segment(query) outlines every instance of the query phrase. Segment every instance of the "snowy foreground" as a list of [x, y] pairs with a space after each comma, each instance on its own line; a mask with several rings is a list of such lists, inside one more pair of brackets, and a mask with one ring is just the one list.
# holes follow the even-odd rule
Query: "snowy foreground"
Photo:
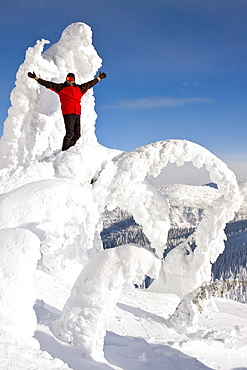
[[[39, 340], [42, 350], [47, 351], [54, 357], [60, 358], [71, 368], [76, 370], [83, 369], [113, 369], [118, 367], [128, 370], [147, 370], [151, 369], [160, 370], [166, 369], [170, 370], [219, 369], [247, 369], [247, 306], [236, 302], [220, 299], [215, 300], [216, 306], [211, 307], [200, 315], [197, 328], [186, 334], [176, 332], [168, 323], [168, 317], [174, 310], [179, 301], [178, 297], [172, 294], [154, 293], [136, 289], [123, 293], [118, 302], [115, 314], [108, 325], [104, 348], [106, 358], [111, 365], [101, 366], [91, 363], [83, 364], [79, 351], [56, 340], [51, 334], [48, 327], [50, 318], [61, 313], [53, 307], [62, 308], [62, 304], [54, 303], [55, 289], [48, 289], [45, 308], [40, 300], [35, 308], [39, 322], [35, 336]], [[38, 297], [44, 297], [44, 292], [52, 283], [49, 277], [41, 278], [42, 273], [37, 274], [38, 285], [42, 292]], [[57, 288], [62, 293], [61, 285]], [[39, 363], [37, 358], [37, 369]]]
[[[65, 153], [60, 150], [64, 132], [63, 120], [57, 96], [26, 77], [30, 70], [45, 79], [62, 82], [68, 72], [75, 72], [78, 84], [93, 78], [102, 63], [93, 46], [91, 29], [83, 23], [75, 23], [65, 29], [58, 43], [43, 51], [48, 41], [42, 40], [27, 50], [25, 60], [17, 72], [16, 86], [11, 95], [11, 106], [0, 143], [0, 281], [0, 368], [11, 370], [71, 369], [75, 370], [108, 369], [140, 370], [247, 369], [247, 305], [214, 297], [211, 285], [211, 266], [225, 249], [225, 225], [232, 220], [242, 205], [247, 193], [247, 178], [238, 183], [234, 174], [222, 161], [200, 145], [184, 140], [167, 140], [141, 147], [130, 153], [105, 148], [98, 144], [94, 131], [95, 119], [93, 90], [88, 91], [82, 102], [82, 139]], [[150, 177], [157, 176], [169, 162], [182, 166], [187, 161], [199, 168], [205, 165], [212, 181], [218, 185], [217, 194], [193, 234], [171, 251], [162, 259], [172, 218], [169, 201], [151, 182]], [[131, 214], [140, 225], [151, 244], [150, 251], [134, 243], [103, 250], [100, 234], [103, 226], [102, 216], [106, 206], [109, 211], [117, 207]], [[142, 284], [146, 275], [155, 280], [147, 290], [134, 288]], [[176, 216], [176, 226], [181, 224]]]
[[[1, 330], [0, 345], [0, 369], [71, 369], [78, 370], [105, 369], [146, 370], [152, 369], [159, 370], [166, 369], [170, 370], [219, 369], [247, 369], [246, 353], [247, 345], [247, 306], [236, 302], [219, 299], [215, 301], [217, 307], [211, 308], [201, 314], [197, 328], [188, 334], [180, 334], [170, 327], [167, 320], [179, 301], [176, 295], [161, 293], [153, 293], [137, 289], [123, 293], [117, 304], [116, 311], [108, 327], [105, 339], [104, 350], [108, 365], [83, 359], [79, 350], [56, 339], [49, 330], [49, 323], [61, 313], [65, 297], [69, 290], [61, 281], [55, 281], [49, 276], [39, 271], [35, 277], [38, 301], [35, 306], [38, 322], [35, 336], [40, 344], [40, 350], [33, 348], [15, 336], [10, 336]], [[40, 298], [45, 300], [45, 304]]]

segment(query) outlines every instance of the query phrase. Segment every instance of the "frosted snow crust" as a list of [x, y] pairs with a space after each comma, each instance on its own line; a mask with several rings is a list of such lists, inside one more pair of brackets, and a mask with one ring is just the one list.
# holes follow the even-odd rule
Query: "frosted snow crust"
[[[130, 284], [137, 283], [148, 273], [156, 279], [151, 288], [156, 291], [171, 292], [185, 298], [187, 317], [194, 308], [189, 303], [189, 294], [210, 278], [211, 264], [224, 249], [224, 227], [234, 216], [247, 193], [246, 180], [242, 181], [239, 188], [235, 175], [222, 161], [200, 145], [184, 140], [169, 140], [147, 145], [129, 153], [108, 149], [98, 144], [94, 131], [95, 119], [93, 89], [83, 97], [82, 124], [82, 137], [76, 145], [65, 152], [60, 151], [64, 130], [63, 120], [57, 96], [27, 77], [27, 72], [32, 70], [45, 79], [61, 82], [68, 72], [74, 72], [79, 83], [92, 79], [102, 63], [92, 45], [92, 33], [90, 27], [82, 23], [75, 23], [66, 28], [58, 42], [43, 52], [46, 40], [38, 41], [35, 46], [27, 50], [25, 60], [18, 70], [16, 86], [11, 95], [11, 106], [4, 128], [4, 134], [0, 141], [0, 175], [1, 179], [0, 214], [0, 235], [3, 244], [0, 274], [3, 282], [0, 305], [0, 318], [6, 322], [12, 322], [16, 330], [24, 331], [21, 321], [25, 324], [27, 335], [32, 335], [35, 325], [34, 319], [27, 322], [33, 315], [33, 291], [30, 286], [36, 266], [51, 274], [64, 276], [75, 284], [68, 299], [61, 317], [52, 329], [58, 336], [81, 348], [82, 352], [93, 357], [103, 357], [103, 343], [106, 325], [106, 312], [113, 309], [122, 289]], [[169, 202], [151, 183], [148, 175], [157, 176], [170, 161], [180, 166], [191, 161], [195, 167], [200, 168], [205, 165], [209, 172], [211, 181], [217, 183], [221, 196], [211, 206], [192, 237], [168, 254], [161, 269], [161, 261], [170, 225]], [[135, 245], [127, 245], [103, 252], [100, 237], [102, 224], [100, 215], [106, 206], [111, 210], [117, 206], [131, 213], [143, 229], [157, 255]], [[18, 292], [25, 300], [23, 309], [9, 291]], [[184, 315], [177, 315], [175, 326], [179, 327], [179, 320], [185, 321]], [[4, 265], [5, 258], [12, 271], [9, 275]], [[193, 242], [196, 246], [195, 250], [190, 249]], [[11, 261], [20, 261], [16, 265]]]

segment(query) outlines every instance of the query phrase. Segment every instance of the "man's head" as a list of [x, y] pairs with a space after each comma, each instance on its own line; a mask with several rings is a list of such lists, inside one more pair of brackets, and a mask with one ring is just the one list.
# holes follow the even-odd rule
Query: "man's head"
[[74, 73], [68, 73], [67, 77], [66, 78], [66, 82], [70, 85], [74, 83], [75, 81], [75, 77]]

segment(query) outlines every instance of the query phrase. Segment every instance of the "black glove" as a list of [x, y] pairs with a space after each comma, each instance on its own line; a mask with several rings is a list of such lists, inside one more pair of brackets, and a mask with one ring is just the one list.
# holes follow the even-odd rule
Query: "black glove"
[[101, 73], [100, 71], [98, 76], [101, 80], [102, 79], [106, 78], [106, 73], [102, 72]]
[[33, 73], [29, 72], [28, 72], [28, 77], [35, 79], [35, 77], [37, 77], [34, 71]]

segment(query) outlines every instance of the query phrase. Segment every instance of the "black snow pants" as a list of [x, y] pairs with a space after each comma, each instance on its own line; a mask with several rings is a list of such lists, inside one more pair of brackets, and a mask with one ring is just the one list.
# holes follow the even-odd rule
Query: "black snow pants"
[[81, 135], [80, 130], [81, 132], [80, 123], [80, 116], [76, 114], [67, 114], [69, 115], [64, 115], [64, 120], [66, 132], [66, 134], [63, 140], [62, 151], [68, 150], [71, 146], [75, 145], [76, 141], [80, 138]]

